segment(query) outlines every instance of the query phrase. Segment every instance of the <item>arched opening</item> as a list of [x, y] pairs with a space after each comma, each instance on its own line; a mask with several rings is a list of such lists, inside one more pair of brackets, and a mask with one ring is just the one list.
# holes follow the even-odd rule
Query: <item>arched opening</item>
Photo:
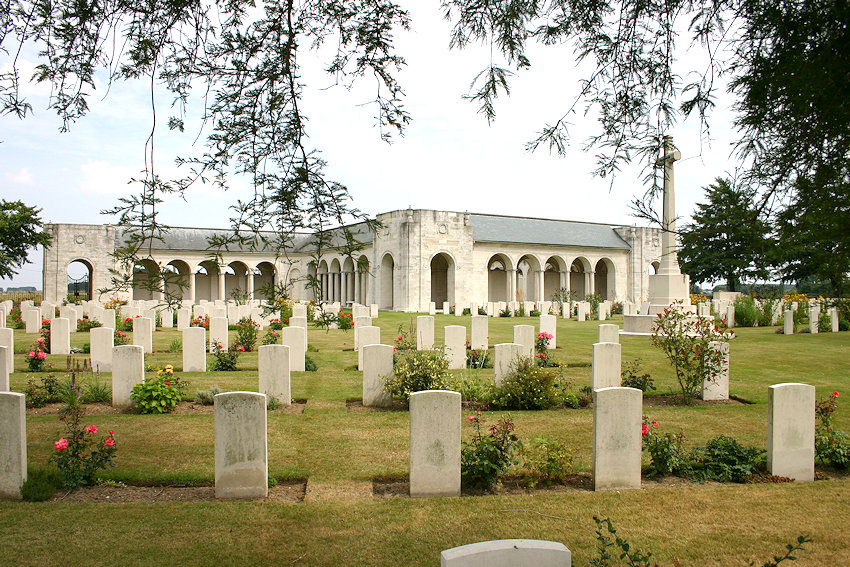
[[371, 303], [370, 292], [370, 264], [367, 256], [359, 256], [357, 263], [355, 277], [356, 278], [355, 287], [356, 296], [355, 301], [366, 306]]
[[151, 259], [144, 259], [134, 266], [133, 273], [133, 300], [147, 300], [158, 299], [161, 292], [161, 278], [159, 265]]
[[218, 276], [219, 268], [216, 262], [211, 260], [207, 260], [200, 263], [196, 269], [195, 276], [195, 301], [198, 302], [202, 300], [213, 301], [219, 299], [218, 288], [219, 280]]
[[440, 309], [444, 302], [454, 303], [455, 273], [453, 260], [448, 254], [442, 253], [438, 253], [432, 259], [430, 264], [431, 270], [431, 300]]
[[587, 276], [589, 272], [589, 262], [583, 258], [577, 258], [572, 262], [570, 269], [570, 290], [573, 294], [575, 301], [583, 301], [588, 293]]
[[544, 272], [544, 295], [543, 300], [552, 301], [559, 290], [564, 284], [562, 283], [564, 279], [563, 274], [566, 270], [562, 259], [555, 257], [550, 257], [546, 262]]
[[247, 277], [248, 271], [247, 265], [240, 261], [234, 261], [227, 265], [225, 269], [225, 300], [233, 299], [240, 303], [244, 302], [248, 299], [249, 293]]
[[509, 259], [505, 256], [501, 254], [496, 254], [489, 259], [487, 267], [488, 277], [488, 302], [508, 302], [509, 290], [510, 285], [508, 276], [511, 265]]
[[253, 271], [254, 275], [253, 281], [254, 299], [262, 300], [263, 299], [269, 300], [273, 298], [276, 268], [271, 262], [260, 262]]
[[329, 297], [329, 301], [334, 302], [341, 302], [341, 266], [338, 259], [334, 259], [331, 263], [329, 269], [330, 288]]
[[188, 290], [190, 269], [188, 264], [184, 261], [180, 260], [173, 260], [164, 266], [162, 270], [163, 285], [167, 296], [174, 299], [183, 299], [188, 298], [189, 288]]
[[599, 295], [603, 300], [613, 299], [615, 295], [615, 272], [613, 262], [606, 258], [598, 260], [595, 269], [595, 293]]
[[329, 302], [330, 276], [326, 260], [322, 260], [319, 265], [317, 272], [319, 286], [318, 287], [319, 301], [324, 302]]
[[380, 274], [380, 301], [379, 303], [380, 309], [389, 310], [394, 310], [394, 259], [389, 253], [384, 255], [381, 263]]
[[343, 305], [355, 301], [354, 296], [354, 284], [355, 266], [352, 257], [347, 257], [343, 263], [341, 277], [341, 301]]
[[93, 275], [93, 268], [87, 260], [77, 259], [69, 263], [67, 269], [67, 293], [69, 301], [73, 302], [91, 300], [93, 293], [92, 283]]
[[656, 275], [658, 272], [659, 267], [660, 269], [660, 265], [659, 261], [655, 261], [650, 264], [649, 269], [650, 275]]
[[321, 300], [321, 282], [319, 279], [318, 271], [315, 262], [309, 262], [307, 269], [307, 274], [305, 282], [305, 292], [304, 299], [312, 299], [318, 302]]
[[528, 255], [521, 257], [517, 265], [517, 301], [540, 301], [540, 284], [542, 283], [540, 279], [540, 266], [538, 261], [535, 257]]

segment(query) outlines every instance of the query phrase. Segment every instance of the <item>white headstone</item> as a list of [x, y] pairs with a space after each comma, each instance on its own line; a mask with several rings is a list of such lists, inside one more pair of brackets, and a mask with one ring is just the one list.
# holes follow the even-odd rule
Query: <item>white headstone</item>
[[114, 344], [114, 330], [105, 327], [90, 328], [90, 349], [91, 367], [94, 372], [112, 372], [112, 360]]
[[297, 372], [301, 372], [305, 371], [305, 358], [307, 350], [307, 329], [299, 327], [285, 327], [281, 332], [281, 343], [290, 347], [290, 371]]
[[153, 328], [153, 320], [147, 317], [138, 317], [133, 319], [133, 333], [132, 344], [135, 345], [142, 346], [146, 354], [149, 354], [153, 352], [152, 346]]
[[368, 325], [370, 326], [361, 326], [358, 330], [358, 340], [359, 344], [358, 353], [358, 370], [364, 370], [364, 365], [363, 358], [365, 345], [377, 344], [381, 344], [381, 338], [380, 327]]
[[488, 335], [489, 331], [489, 321], [487, 316], [483, 315], [473, 315], [471, 318], [471, 326], [470, 333], [471, 337], [470, 344], [471, 348], [475, 350], [487, 350], [489, 345], [488, 343], [489, 339]]
[[711, 376], [705, 376], [702, 386], [702, 392], [701, 396], [703, 400], [729, 400], [730, 346], [728, 342], [720, 341], [710, 341], [709, 348], [715, 351], [722, 353], [722, 359], [718, 374]]
[[101, 312], [101, 322], [104, 327], [110, 328], [114, 330], [116, 326], [116, 311], [113, 309], [103, 309]]
[[430, 316], [417, 316], [416, 345], [417, 350], [433, 350], [434, 346], [434, 317]]
[[392, 396], [384, 390], [385, 381], [393, 375], [393, 347], [389, 345], [377, 344], [366, 344], [362, 346], [363, 366], [363, 383], [362, 390], [364, 406], [373, 407], [388, 407], [392, 405]]
[[571, 567], [571, 551], [560, 542], [540, 540], [518, 539], [507, 539], [479, 542], [441, 551], [441, 567], [518, 567], [522, 566], [545, 567]]
[[292, 316], [289, 320], [289, 327], [298, 327], [307, 328], [308, 321], [306, 316]]
[[6, 359], [6, 367], [11, 375], [14, 370], [14, 330], [10, 328], [0, 328], [0, 346], [6, 347], [5, 355]]
[[442, 303], [442, 312], [445, 316], [450, 314], [450, 302], [446, 301]]
[[232, 499], [264, 498], [268, 495], [267, 401], [266, 394], [251, 392], [228, 392], [215, 395], [215, 416], [214, 420], [215, 442], [215, 498]]
[[174, 310], [168, 307], [159, 311], [160, 323], [161, 328], [174, 328]]
[[436, 311], [436, 307], [435, 302], [429, 302], [428, 307], [428, 311], [429, 315], [435, 315]]
[[786, 477], [801, 481], [814, 481], [815, 433], [815, 386], [798, 383], [782, 383], [768, 387], [768, 441], [767, 460], [768, 470], [771, 475]]
[[734, 304], [730, 305], [727, 305], [725, 319], [726, 317], [726, 323], [727, 327], [731, 328], [735, 328], [735, 308]]
[[10, 392], [0, 392], [0, 497], [21, 500], [21, 489], [27, 478], [27, 451], [25, 394]]
[[207, 352], [206, 329], [202, 327], [188, 327], [182, 330], [182, 368], [184, 372], [206, 372], [206, 367], [207, 361], [206, 356]]
[[359, 328], [365, 326], [371, 326], [372, 322], [371, 317], [365, 316], [354, 317], [352, 324], [354, 332], [354, 346], [355, 350], [359, 350], [361, 344], [359, 336]]
[[226, 317], [212, 317], [209, 322], [209, 348], [210, 352], [215, 352], [215, 345], [220, 344], [223, 351], [229, 350], [228, 321]]
[[536, 336], [534, 327], [530, 325], [515, 325], [513, 328], [513, 343], [519, 344], [523, 346], [522, 356], [530, 357], [534, 357], [535, 351], [535, 340]]
[[615, 324], [603, 324], [598, 326], [598, 343], [619, 343], [619, 326]]
[[284, 406], [291, 406], [290, 346], [287, 345], [263, 345], [258, 348], [258, 360], [259, 392], [275, 398]]
[[51, 321], [50, 332], [50, 354], [66, 355], [70, 353], [70, 321], [66, 318], [55, 318]]
[[69, 328], [70, 332], [77, 332], [77, 324], [80, 317], [76, 309], [68, 305], [60, 307], [60, 317], [65, 318], [69, 321]]
[[189, 309], [182, 308], [177, 310], [177, 329], [181, 331], [186, 330], [184, 329], [189, 328], [191, 320], [191, 314]]
[[783, 330], [785, 335], [790, 335], [794, 333], [794, 310], [784, 310], [784, 328]]
[[133, 403], [130, 396], [134, 385], [144, 382], [144, 352], [142, 346], [132, 345], [113, 346], [112, 362], [113, 366], [112, 377], [112, 406], [123, 408], [129, 407]]
[[410, 424], [410, 497], [453, 496], [460, 496], [461, 470], [460, 462], [461, 442], [461, 393], [442, 390], [427, 390], [411, 393], [409, 402]]
[[8, 364], [7, 347], [5, 346], [0, 346], [0, 392], [6, 392], [10, 391], [9, 375], [10, 373]]
[[466, 327], [459, 325], [452, 325], [444, 327], [444, 332], [445, 354], [448, 359], [448, 369], [462, 369], [466, 367]]
[[593, 343], [592, 368], [592, 387], [594, 390], [604, 388], [619, 387], [621, 383], [621, 345], [618, 343]]
[[552, 335], [552, 337], [549, 341], [549, 349], [557, 349], [557, 316], [546, 314], [541, 314], [539, 320], [539, 332], [545, 332]]
[[594, 390], [593, 447], [593, 472], [594, 490], [604, 490], [641, 488], [641, 463], [642, 441], [641, 435], [642, 401], [642, 393], [639, 389], [629, 388], [614, 387]]
[[512, 362], [526, 356], [523, 345], [512, 343], [501, 343], [494, 346], [494, 382], [496, 386], [500, 386], [503, 379], [509, 374]]

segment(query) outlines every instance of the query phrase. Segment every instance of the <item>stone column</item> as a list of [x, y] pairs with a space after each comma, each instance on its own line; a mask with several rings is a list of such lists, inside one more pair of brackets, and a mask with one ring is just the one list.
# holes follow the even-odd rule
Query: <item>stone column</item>
[[543, 270], [537, 270], [536, 272], [538, 285], [536, 302], [538, 303], [545, 300], [545, 274]]
[[517, 270], [511, 269], [507, 271], [508, 278], [507, 287], [507, 297], [506, 301], [510, 304], [512, 301], [516, 301], [517, 277]]
[[664, 167], [663, 195], [663, 210], [661, 244], [662, 254], [657, 275], [681, 275], [677, 255], [675, 209], [674, 162], [681, 159], [681, 153], [675, 149], [672, 136], [664, 136], [663, 145], [664, 156], [658, 160], [657, 165]]
[[222, 301], [226, 301], [226, 275], [224, 266], [219, 266], [218, 283], [218, 299]]
[[358, 271], [354, 271], [354, 302], [357, 303], [366, 303], [361, 297], [361, 282], [362, 274]]
[[215, 492], [216, 498], [238, 499], [243, 498], [266, 498], [268, 493], [267, 402], [266, 394], [251, 392], [229, 392], [216, 395], [214, 424], [215, 436]]
[[340, 303], [344, 306], [347, 300], [348, 292], [348, 272], [341, 272], [340, 277], [341, 282], [340, 289]]
[[196, 295], [196, 273], [190, 270], [188, 278], [188, 296], [189, 294], [188, 300], [194, 303]]
[[0, 497], [10, 498], [18, 500], [22, 499], [21, 488], [27, 477], [27, 451], [25, 394], [10, 392], [0, 392]]
[[461, 479], [460, 454], [461, 446], [461, 393], [442, 390], [427, 390], [410, 394], [410, 497], [459, 496]]
[[254, 274], [252, 269], [248, 268], [246, 276], [246, 284], [248, 297], [251, 301], [254, 299]]

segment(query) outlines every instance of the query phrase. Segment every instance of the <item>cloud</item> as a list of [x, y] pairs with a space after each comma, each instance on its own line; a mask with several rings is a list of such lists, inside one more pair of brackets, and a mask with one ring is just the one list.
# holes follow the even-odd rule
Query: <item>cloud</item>
[[4, 179], [7, 184], [13, 184], [27, 186], [33, 186], [34, 184], [32, 176], [28, 167], [23, 167], [14, 173], [6, 172], [4, 174]]
[[79, 186], [82, 191], [91, 193], [113, 195], [128, 194], [128, 183], [131, 178], [139, 176], [138, 168], [124, 165], [115, 165], [103, 160], [90, 160], [79, 166], [80, 174]]

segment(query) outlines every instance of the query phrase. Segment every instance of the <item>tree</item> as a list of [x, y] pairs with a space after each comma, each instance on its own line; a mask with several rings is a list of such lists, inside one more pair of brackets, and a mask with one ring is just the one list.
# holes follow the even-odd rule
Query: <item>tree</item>
[[[200, 0], [167, 0], [141, 3], [122, 0], [16, 0], [0, 7], [0, 47], [8, 56], [8, 70], [0, 76], [0, 109], [23, 117], [32, 109], [21, 96], [17, 54], [23, 46], [34, 45], [41, 55], [35, 78], [52, 84], [52, 108], [61, 116], [65, 127], [85, 113], [96, 73], [106, 73], [110, 80], [144, 79], [151, 89], [159, 83], [173, 93], [175, 113], [168, 122], [170, 129], [184, 129], [183, 111], [195, 94], [205, 107], [206, 149], [199, 155], [180, 157], [187, 173], [181, 180], [162, 180], [156, 175], [152, 140], [158, 126], [154, 119], [139, 195], [122, 201], [112, 212], [139, 233], [128, 248], [130, 258], [163, 229], [156, 221], [156, 207], [163, 195], [180, 194], [193, 182], [212, 182], [226, 189], [229, 175], [242, 175], [254, 183], [254, 198], [235, 206], [233, 239], [285, 249], [294, 230], [319, 231], [362, 215], [349, 204], [345, 184], [325, 178], [325, 162], [308, 141], [307, 118], [301, 110], [300, 54], [313, 49], [326, 56], [326, 68], [343, 86], [365, 77], [375, 81], [375, 113], [382, 137], [402, 133], [410, 118], [403, 106], [404, 91], [395, 74], [406, 63], [393, 46], [393, 32], [409, 26], [409, 14], [394, 0], [250, 0], [208, 3]], [[748, 183], [764, 188], [762, 204], [786, 195], [800, 178], [809, 178], [823, 163], [831, 164], [836, 188], [848, 180], [850, 74], [846, 73], [850, 48], [849, 6], [844, 0], [779, 1], [769, 0], [441, 0], [444, 15], [455, 22], [450, 45], [460, 48], [475, 42], [490, 43], [492, 56], [474, 82], [469, 97], [490, 121], [496, 118], [495, 97], [510, 90], [511, 76], [531, 66], [528, 44], [537, 43], [570, 51], [573, 57], [593, 62], [577, 96], [546, 125], [528, 148], [544, 146], [563, 154], [570, 141], [568, 123], [579, 109], [598, 117], [599, 129], [588, 143], [598, 151], [598, 175], [611, 175], [630, 162], [642, 159], [652, 179], [657, 181], [656, 159], [664, 136], [680, 116], [697, 115], [707, 135], [711, 111], [724, 78], [738, 101], [736, 122], [741, 132], [738, 148]], [[684, 55], [683, 38], [702, 54]], [[257, 236], [270, 229], [277, 237]]]
[[29, 207], [20, 201], [10, 201], [0, 200], [0, 278], [8, 279], [15, 275], [20, 268], [28, 262], [27, 258], [28, 250], [39, 245], [46, 246], [50, 244], [51, 236], [47, 233], [42, 231], [43, 222], [39, 216], [41, 210], [34, 207]]
[[813, 179], [800, 179], [790, 204], [778, 214], [777, 231], [779, 243], [773, 261], [778, 267], [784, 281], [800, 282], [805, 279], [815, 279], [828, 283], [832, 296], [839, 297], [846, 293], [850, 284], [850, 192], [847, 185], [835, 186], [828, 182], [835, 177], [831, 172], [827, 172], [824, 180], [817, 176]]
[[740, 282], [765, 278], [769, 276], [770, 228], [761, 218], [760, 212], [753, 203], [754, 197], [752, 189], [742, 188], [729, 179], [717, 178], [713, 184], [704, 188], [707, 202], [697, 204], [697, 209], [692, 216], [693, 222], [683, 228], [680, 235], [681, 243], [679, 258], [683, 272], [689, 274], [692, 281], [698, 283], [725, 280], [730, 291], [736, 291]]

